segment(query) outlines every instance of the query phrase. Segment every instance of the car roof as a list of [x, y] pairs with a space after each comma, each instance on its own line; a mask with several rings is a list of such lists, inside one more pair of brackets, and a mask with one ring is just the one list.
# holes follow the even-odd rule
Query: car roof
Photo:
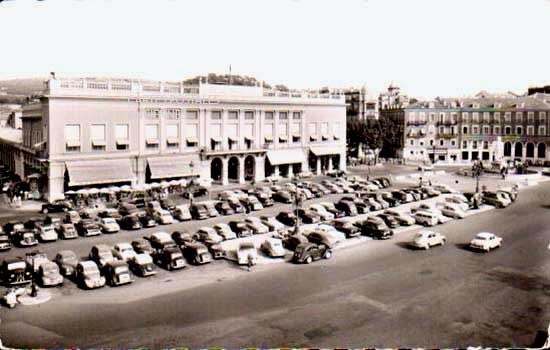
[[485, 232], [479, 232], [479, 233], [475, 235], [481, 237], [485, 237], [496, 236], [493, 233]]
[[86, 261], [80, 261], [79, 264], [80, 264], [84, 267], [90, 267], [95, 266], [97, 269], [97, 265], [94, 261], [88, 260], [84, 260]]
[[124, 248], [122, 247], [127, 248], [131, 248], [131, 244], [127, 242], [123, 242], [115, 244], [115, 247]]

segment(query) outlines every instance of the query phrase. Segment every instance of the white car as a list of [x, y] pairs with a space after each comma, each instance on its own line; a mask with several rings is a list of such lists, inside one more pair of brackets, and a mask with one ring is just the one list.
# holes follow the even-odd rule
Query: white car
[[156, 210], [154, 213], [153, 218], [159, 223], [163, 225], [171, 224], [174, 223], [174, 219], [168, 210]]
[[118, 224], [114, 218], [102, 218], [99, 224], [99, 225], [104, 232], [109, 233], [114, 233], [119, 232], [120, 228]]
[[385, 211], [385, 213], [391, 215], [397, 220], [398, 220], [401, 225], [409, 225], [407, 226], [413, 225], [417, 222], [416, 221], [411, 215], [399, 211], [394, 209], [389, 209]]
[[445, 184], [436, 184], [432, 186], [433, 189], [442, 193], [458, 194], [460, 192]]
[[445, 202], [452, 203], [450, 204], [458, 205], [463, 211], [467, 211], [470, 208], [468, 200], [462, 195], [456, 194], [452, 195], [449, 195], [444, 197]]
[[327, 233], [334, 242], [335, 244], [340, 243], [346, 240], [346, 234], [342, 232], [337, 230], [334, 226], [327, 224], [318, 224], [313, 226], [315, 227], [311, 231], [323, 232]]
[[136, 258], [137, 255], [130, 243], [124, 242], [122, 243], [118, 243], [114, 245], [113, 250], [113, 254], [116, 258], [124, 261], [128, 261]]
[[265, 178], [266, 183], [267, 182], [274, 183], [278, 182], [282, 180], [282, 177], [279, 175], [271, 175]]
[[441, 203], [440, 207], [439, 208], [441, 211], [443, 215], [453, 218], [458, 219], [462, 219], [466, 217], [466, 212], [458, 205], [457, 205], [450, 203]]
[[270, 216], [261, 216], [260, 219], [263, 224], [267, 226], [271, 230], [269, 231], [279, 232], [286, 231], [286, 226], [280, 222], [274, 217]]
[[282, 243], [281, 239], [272, 238], [268, 238], [261, 244], [260, 249], [268, 255], [268, 256], [273, 257], [284, 257], [286, 252], [282, 245]]
[[412, 207], [411, 212], [416, 213], [414, 212], [421, 211], [430, 212], [434, 214], [438, 219], [439, 223], [444, 223], [445, 219], [440, 209], [438, 209], [435, 203], [432, 203], [427, 202], [420, 204], [417, 208], [413, 208]]
[[224, 240], [235, 239], [237, 238], [236, 233], [232, 231], [228, 224], [222, 223], [218, 223], [213, 226], [213, 227], [220, 236], [222, 236]]
[[319, 204], [314, 204], [309, 207], [310, 210], [314, 212], [320, 216], [322, 221], [328, 221], [334, 219], [334, 214], [331, 213], [326, 210], [326, 208]]
[[263, 224], [261, 220], [257, 217], [247, 217], [246, 216], [245, 221], [248, 227], [252, 230], [254, 234], [261, 234], [268, 233], [269, 231], [269, 227]]
[[418, 232], [414, 237], [412, 242], [410, 244], [414, 247], [428, 250], [431, 246], [439, 245], [443, 246], [446, 242], [446, 237], [437, 232], [424, 230]]
[[50, 242], [55, 241], [58, 239], [58, 235], [53, 226], [49, 225], [45, 226], [40, 226], [37, 231], [37, 234], [40, 241], [45, 242]]
[[491, 249], [500, 247], [502, 243], [502, 238], [495, 235], [496, 234], [486, 232], [478, 233], [470, 243], [470, 247], [476, 249], [485, 250], [483, 251], [489, 252]]

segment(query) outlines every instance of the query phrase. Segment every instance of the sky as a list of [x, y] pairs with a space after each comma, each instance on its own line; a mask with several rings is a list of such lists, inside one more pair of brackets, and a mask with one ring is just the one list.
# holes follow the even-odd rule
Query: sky
[[525, 93], [528, 86], [550, 85], [550, 0], [43, 0], [5, 0], [0, 3], [0, 27], [2, 48], [0, 52], [0, 79], [46, 76], [52, 71], [61, 77], [106, 76], [169, 80], [181, 80], [211, 72], [223, 74], [231, 73], [251, 76], [272, 84], [283, 84], [293, 88], [317, 88], [325, 86], [336, 88], [365, 86], [374, 96], [393, 83], [411, 97], [425, 98], [472, 95], [480, 91]]

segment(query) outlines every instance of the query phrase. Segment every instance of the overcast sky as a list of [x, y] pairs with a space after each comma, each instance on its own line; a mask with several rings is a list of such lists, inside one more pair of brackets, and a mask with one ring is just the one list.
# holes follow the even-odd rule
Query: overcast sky
[[474, 94], [483, 89], [494, 92], [514, 91], [522, 94], [529, 86], [550, 84], [550, 0], [148, 0], [7, 0], [0, 3], [0, 27], [2, 47], [0, 57], [0, 79], [22, 77], [45, 76], [54, 70], [58, 76], [90, 76], [103, 75], [155, 79], [178, 80], [208, 73], [228, 73], [230, 64], [233, 73], [252, 76], [273, 84], [281, 83], [294, 88], [365, 86], [375, 94], [394, 82], [408, 95], [423, 98]]

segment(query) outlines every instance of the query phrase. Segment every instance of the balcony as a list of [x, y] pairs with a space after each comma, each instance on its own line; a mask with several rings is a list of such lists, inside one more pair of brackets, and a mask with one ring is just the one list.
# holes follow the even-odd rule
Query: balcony
[[240, 154], [250, 154], [263, 153], [267, 151], [268, 148], [273, 148], [267, 145], [272, 145], [272, 143], [262, 145], [262, 147], [252, 144], [249, 148], [245, 145], [241, 146], [237, 145], [224, 147], [204, 147], [200, 149], [201, 159], [203, 156], [207, 159], [211, 157], [220, 156]]
[[414, 139], [418, 138], [422, 138], [426, 137], [426, 133], [418, 132], [420, 133], [413, 133], [409, 132], [407, 135], [408, 138], [412, 138]]
[[458, 134], [454, 133], [438, 133], [437, 136], [438, 138], [449, 139], [455, 138], [458, 137]]

